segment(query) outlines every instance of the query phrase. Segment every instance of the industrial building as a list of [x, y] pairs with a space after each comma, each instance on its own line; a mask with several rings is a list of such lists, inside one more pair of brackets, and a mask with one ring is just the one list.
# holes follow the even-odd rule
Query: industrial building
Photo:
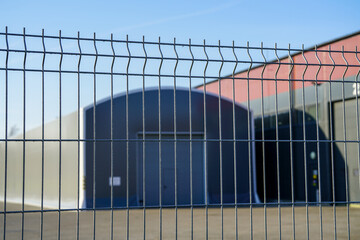
[[[219, 99], [217, 95], [193, 89], [156, 88], [136, 91], [114, 96], [112, 100], [108, 98], [61, 118], [61, 139], [59, 135], [59, 119], [27, 132], [26, 138], [33, 138], [39, 136], [44, 128], [45, 140], [44, 145], [39, 141], [27, 146], [25, 158], [26, 167], [25, 182], [25, 204], [40, 206], [42, 191], [42, 159], [44, 163], [44, 207], [57, 208], [59, 203], [59, 194], [61, 194], [61, 208], [76, 208], [78, 200], [81, 208], [104, 207], [111, 207], [111, 186], [113, 186], [113, 207], [134, 206], [175, 206], [188, 206], [192, 203], [196, 206], [202, 206], [206, 203], [210, 204], [220, 204], [222, 195], [223, 203], [235, 203], [234, 175], [237, 183], [236, 194], [238, 203], [260, 202], [257, 194], [254, 141], [233, 142], [233, 138], [240, 139], [254, 138], [254, 125], [252, 115], [247, 109], [224, 98]], [[7, 201], [21, 203], [22, 179], [16, 177], [18, 172], [22, 170], [23, 156], [18, 150], [23, 142], [9, 142], [8, 147], [8, 172]], [[233, 111], [235, 112], [236, 126], [233, 133]], [[59, 184], [59, 169], [61, 169], [61, 184]], [[1, 144], [2, 152], [5, 144]], [[221, 103], [221, 113], [218, 112]], [[18, 139], [24, 138], [20, 135]]]
[[[259, 196], [262, 201], [278, 201], [278, 192], [280, 192], [280, 200], [287, 202], [292, 201], [292, 190], [294, 194], [294, 201], [301, 202], [307, 201], [312, 202], [321, 201], [325, 203], [335, 201], [340, 203], [346, 200], [346, 186], [349, 190], [348, 200], [352, 202], [360, 201], [359, 176], [359, 122], [357, 97], [360, 93], [359, 76], [359, 55], [356, 51], [360, 48], [360, 31], [352, 34], [307, 49], [288, 52], [284, 49], [279, 50], [273, 49], [275, 60], [264, 59], [265, 64], [260, 64], [236, 73], [206, 83], [196, 88], [219, 95], [219, 84], [221, 91], [220, 96], [232, 99], [237, 103], [249, 108], [254, 115], [255, 123], [257, 180]], [[285, 55], [281, 58], [275, 58], [277, 53]], [[293, 178], [294, 188], [290, 187]]]

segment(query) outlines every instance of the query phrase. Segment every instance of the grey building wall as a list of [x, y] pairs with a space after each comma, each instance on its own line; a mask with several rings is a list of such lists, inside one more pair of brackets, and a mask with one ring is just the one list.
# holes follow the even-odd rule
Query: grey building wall
[[[59, 190], [61, 195], [60, 199], [62, 208], [72, 209], [77, 207], [78, 201], [78, 165], [81, 177], [84, 173], [83, 150], [84, 144], [80, 140], [79, 144], [80, 148], [78, 153], [78, 127], [78, 114], [75, 112], [61, 118], [62, 130], [61, 153], [60, 155], [59, 126], [60, 122], [59, 119], [55, 120], [44, 125], [44, 128], [40, 127], [27, 131], [25, 134], [26, 141], [25, 146], [25, 154], [23, 154], [23, 134], [14, 137], [7, 144], [7, 202], [22, 204], [23, 177], [25, 177], [24, 203], [28, 206], [40, 207], [42, 198], [42, 184], [43, 182], [43, 206], [46, 208], [57, 208], [59, 205]], [[5, 170], [4, 166], [5, 158], [5, 142], [0, 142], [1, 166], [1, 177], [5, 176]], [[80, 207], [84, 207], [84, 185], [83, 178], [79, 179], [80, 188], [79, 203]], [[80, 111], [80, 139], [82, 139], [83, 130], [82, 129], [83, 124], [82, 113]], [[0, 199], [4, 200], [4, 184], [0, 185]], [[59, 171], [61, 165], [61, 186], [59, 180]], [[44, 130], [44, 141], [42, 141], [42, 131]], [[23, 170], [25, 166], [25, 175], [23, 176]], [[4, 183], [3, 177], [0, 182]], [[42, 171], [44, 173], [42, 182]]]

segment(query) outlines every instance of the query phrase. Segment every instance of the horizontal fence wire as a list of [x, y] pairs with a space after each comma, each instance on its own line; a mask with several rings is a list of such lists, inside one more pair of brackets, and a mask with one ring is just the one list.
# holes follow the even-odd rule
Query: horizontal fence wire
[[[175, 141], [175, 139], [163, 139], [159, 140], [153, 139], [144, 139], [146, 140], [138, 139], [96, 139], [97, 142], [154, 142], [183, 142], [189, 143], [192, 142], [219, 142], [219, 139], [205, 139], [207, 140], [195, 139], [190, 140], [182, 139], [178, 139]], [[357, 140], [312, 140], [308, 139], [304, 140], [295, 140], [294, 138], [293, 142], [302, 143], [306, 142], [313, 143], [346, 143], [344, 142], [353, 143], [359, 143], [359, 141]], [[234, 139], [236, 140], [230, 139], [221, 139], [221, 142], [278, 142], [285, 142], [283, 143], [289, 142], [289, 140], [277, 139], [279, 140], [273, 139], [275, 140], [267, 139], [263, 140], [257, 139]], [[4, 140], [6, 139], [0, 139], [0, 142], [6, 142], [4, 141], [11, 142], [59, 142], [59, 139], [10, 139]], [[68, 142], [94, 142], [94, 139], [61, 139], [61, 141]]]
[[[0, 35], [8, 36], [23, 37], [41, 38], [48, 39], [54, 39], [58, 40], [59, 39], [79, 41], [89, 41], [93, 42], [96, 41], [100, 42], [117, 43], [145, 44], [152, 45], [158, 45], [160, 42], [150, 41], [141, 41], [127, 40], [129, 39], [124, 40], [107, 38], [108, 39], [102, 38], [85, 38], [80, 36], [76, 37], [48, 35], [32, 34], [28, 34], [10, 33], [0, 32]], [[288, 51], [288, 48], [278, 48], [266, 47], [248, 46], [226, 45], [221, 44], [221, 48], [236, 49], [240, 49], [269, 50]], [[161, 45], [168, 46], [172, 46], [174, 45], [184, 47], [195, 47], [204, 48], [202, 47], [211, 48], [218, 48], [219, 45], [204, 44], [184, 43], [176, 43], [162, 42]], [[325, 50], [317, 49], [319, 50], [310, 49], [306, 49], [306, 51], [319, 52], [327, 52], [342, 53], [342, 50]], [[305, 49], [293, 48], [290, 50], [301, 52]], [[344, 53], [358, 53], [355, 49], [351, 51], [344, 51]]]
[[[260, 207], [264, 207], [265, 205], [270, 206], [276, 207], [280, 206], [285, 207], [298, 206], [303, 207], [309, 204], [310, 205], [317, 206], [320, 204], [327, 204], [329, 205], [333, 203], [332, 201], [327, 202], [325, 201], [320, 202], [313, 202], [309, 203], [303, 202], [283, 202], [279, 203], [275, 202], [261, 203], [236, 203], [238, 204], [230, 203], [223, 203], [222, 206], [228, 208], [236, 206], [241, 207], [249, 207], [250, 205]], [[80, 209], [80, 211], [98, 211], [96, 210], [103, 211], [120, 210], [135, 209], [159, 209], [159, 206], [145, 206], [147, 207], [139, 206], [132, 206], [128, 207], [104, 207], [88, 208]], [[166, 205], [162, 207], [167, 209], [182, 208], [190, 208], [190, 207], [202, 209], [206, 207], [211, 208], [217, 208], [221, 207], [221, 204], [191, 204], [179, 204], [175, 205]], [[77, 211], [77, 208], [72, 209], [70, 208], [66, 208], [64, 209], [60, 209], [28, 210], [24, 211], [26, 212], [20, 211], [7, 211], [6, 214], [30, 213], [53, 212], [68, 212]], [[337, 204], [358, 204], [360, 201], [338, 201]], [[6, 212], [0, 212], [0, 214], [4, 214]]]
[[354, 34], [309, 48], [302, 47], [254, 46], [249, 43], [232, 45], [189, 42], [185, 43], [146, 40], [131, 40], [128, 36], [118, 39], [111, 34], [109, 38], [85, 37], [78, 32], [77, 36], [49, 35], [43, 29], [41, 34], [15, 33], [6, 29], [0, 32], [0, 226], [2, 239], [47, 238], [51, 235], [58, 239], [71, 235], [77, 239], [146, 239], [150, 238], [183, 239], [314, 239], [358, 239], [360, 235], [358, 224], [360, 213], [360, 138], [358, 97], [360, 93], [360, 34]]

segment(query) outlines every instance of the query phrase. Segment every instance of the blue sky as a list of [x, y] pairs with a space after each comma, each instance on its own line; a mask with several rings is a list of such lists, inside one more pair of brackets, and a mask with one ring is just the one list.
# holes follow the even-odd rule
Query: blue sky
[[[259, 46], [262, 41], [267, 48], [278, 42], [278, 47], [288, 47], [289, 42], [293, 48], [308, 47], [334, 39], [360, 30], [360, 0], [322, 1], [307, 0], [299, 1], [272, 1], [258, 0], [248, 1], [242, 0], [232, 1], [191, 1], [187, 0], [179, 1], [76, 1], [72, 0], [54, 1], [17, 1], [1, 0], [0, 29], [2, 33], [7, 25], [10, 32], [21, 33], [24, 26], [27, 33], [40, 34], [42, 28], [47, 35], [57, 35], [61, 28], [63, 36], [76, 36], [79, 30], [82, 37], [92, 37], [94, 32], [100, 37], [109, 38], [112, 32], [117, 39], [124, 39], [128, 33], [130, 40], [142, 40], [143, 34], [148, 41], [157, 41], [160, 35], [163, 42], [172, 42], [175, 36], [178, 43], [187, 43], [191, 37], [193, 43], [203, 43], [203, 38], [210, 44], [217, 44], [219, 39], [224, 45], [231, 45], [234, 39], [236, 45], [245, 45], [248, 40], [251, 46]], [[27, 92], [26, 125], [29, 129], [41, 124], [41, 75], [28, 72], [26, 76], [27, 80]], [[22, 93], [22, 72], [10, 74], [9, 91], [9, 131], [12, 126], [22, 127]], [[58, 117], [58, 74], [46, 74], [45, 118], [46, 122]], [[77, 86], [76, 76], [63, 75], [63, 92], [67, 94], [62, 101], [62, 113], [66, 114], [76, 110]], [[82, 107], [92, 103], [93, 98], [92, 77], [82, 76], [81, 99]], [[4, 70], [0, 74], [0, 138], [4, 136], [4, 123], [5, 89]], [[110, 95], [110, 79], [98, 76], [97, 101]], [[42, 56], [28, 56], [27, 68], [41, 68]], [[11, 54], [9, 62], [12, 67], [22, 68], [23, 55]], [[47, 55], [46, 67], [57, 69], [60, 60]], [[124, 92], [124, 81], [115, 79], [115, 93]], [[142, 87], [140, 79], [131, 79], [131, 89]], [[208, 75], [217, 76], [219, 65], [209, 67]], [[73, 58], [71, 62], [64, 59], [64, 68], [76, 66], [77, 59]], [[47, 41], [47, 49], [58, 51], [58, 43]], [[232, 74], [233, 66], [229, 64], [223, 68], [222, 75]], [[174, 68], [173, 63], [164, 63], [163, 69], [171, 74]], [[10, 47], [23, 49], [22, 39], [18, 38]], [[64, 48], [70, 51], [77, 51], [77, 44], [64, 44]], [[188, 73], [189, 65], [180, 64], [178, 72]], [[110, 62], [102, 62], [99, 58], [99, 67], [104, 66], [105, 71], [109, 71]], [[157, 70], [157, 62], [149, 63], [146, 71]], [[88, 66], [92, 72], [93, 59], [87, 62], [83, 61], [82, 67]], [[195, 64], [194, 69], [202, 72], [204, 66]], [[158, 79], [148, 79], [151, 85], [156, 86]], [[4, 53], [0, 57], [0, 66], [4, 66]], [[186, 79], [179, 79], [184, 86], [189, 86]], [[269, 58], [275, 58], [273, 53], [264, 53]], [[118, 62], [119, 69], [127, 64]], [[4, 48], [4, 38], [0, 42], [0, 47]], [[40, 42], [28, 45], [41, 46]], [[243, 58], [247, 57], [246, 53], [240, 54]], [[249, 66], [239, 66], [240, 70]], [[143, 65], [139, 61], [138, 68]], [[156, 50], [148, 49], [149, 53]], [[233, 57], [230, 53], [226, 58]]]
[[230, 44], [232, 40], [239, 44], [248, 41], [255, 45], [263, 41], [265, 45], [272, 45], [276, 42], [281, 46], [285, 46], [289, 43], [295, 46], [309, 46], [326, 41], [351, 33], [360, 29], [360, 19], [359, 15], [360, 1], [356, 0], [327, 0], [277, 1], [259, 0], [247, 1], [243, 0], [229, 1], [191, 1], [187, 0], [179, 1], [76, 1], [72, 0], [54, 1], [16, 1], [2, 0], [0, 20], [2, 27], [9, 26], [10, 31], [22, 31], [22, 27], [26, 27], [28, 32], [39, 33], [43, 27], [46, 32], [56, 34], [60, 28], [65, 35], [75, 35], [79, 30], [84, 35], [91, 35], [94, 31], [100, 36], [108, 36], [112, 33], [119, 38], [127, 33], [131, 39], [141, 39], [143, 34], [149, 39], [156, 39], [160, 36], [166, 41], [171, 41], [175, 37], [181, 42], [187, 42], [189, 37], [195, 42], [200, 42], [205, 39], [210, 42], [222, 41]]

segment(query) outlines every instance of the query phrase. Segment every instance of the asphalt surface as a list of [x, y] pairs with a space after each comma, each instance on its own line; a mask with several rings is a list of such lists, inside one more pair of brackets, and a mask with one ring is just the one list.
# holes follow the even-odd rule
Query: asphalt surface
[[[96, 239], [111, 239], [111, 217], [112, 211], [96, 211], [95, 226], [94, 230], [94, 215], [92, 211], [79, 211], [79, 225], [77, 225], [77, 212], [61, 211], [59, 227], [59, 212], [43, 212], [43, 239], [58, 239], [60, 226], [60, 239], [77, 239], [77, 232], [80, 239], [93, 239], [94, 232]], [[308, 234], [310, 239], [321, 239], [320, 208], [317, 206], [310, 206], [309, 211], [309, 231], [307, 231], [307, 216], [305, 207], [295, 207], [295, 224], [293, 226], [292, 207], [281, 207], [281, 225], [279, 221], [279, 209], [275, 207], [268, 207], [266, 213], [267, 220], [266, 229], [267, 239], [279, 239], [281, 233], [281, 239], [293, 239], [295, 225], [295, 239], [308, 239]], [[265, 239], [265, 221], [264, 208], [238, 208], [237, 218], [238, 222], [238, 239], [250, 239], [252, 231], [253, 239]], [[210, 208], [208, 212], [208, 239], [232, 239], [236, 238], [235, 223], [235, 208], [223, 208], [223, 222], [220, 208]], [[205, 209], [193, 209], [193, 225], [191, 229], [191, 209], [177, 209], [177, 239], [191, 239], [191, 232], [193, 232], [193, 239], [206, 239], [206, 224]], [[348, 229], [347, 206], [336, 206], [336, 231], [337, 239], [348, 239], [349, 230], [351, 239], [360, 239], [360, 208], [349, 207], [350, 228]], [[24, 213], [24, 239], [40, 239], [41, 233], [41, 213]], [[145, 234], [146, 239], [160, 239], [160, 209], [146, 209]], [[144, 219], [143, 210], [129, 210], [129, 239], [144, 239]], [[175, 209], [162, 209], [162, 239], [176, 239], [176, 221]], [[22, 233], [22, 213], [7, 213], [6, 218], [6, 239], [21, 239]], [[127, 210], [113, 210], [113, 239], [126, 239], [127, 229]], [[332, 206], [323, 206], [322, 211], [322, 231], [323, 239], [334, 239], [334, 212]], [[4, 214], [0, 214], [0, 239], [3, 239], [4, 225]], [[7, 210], [21, 210], [21, 206], [8, 203]], [[37, 209], [27, 205], [26, 210]], [[252, 210], [252, 220], [249, 214]], [[3, 212], [3, 203], [0, 208]]]

